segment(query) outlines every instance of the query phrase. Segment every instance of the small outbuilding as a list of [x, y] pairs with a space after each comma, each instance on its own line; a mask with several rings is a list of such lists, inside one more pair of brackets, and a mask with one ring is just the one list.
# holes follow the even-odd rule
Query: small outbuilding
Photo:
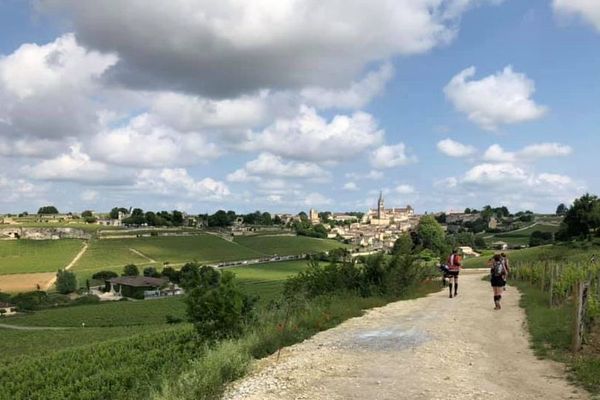
[[497, 241], [493, 243], [492, 244], [492, 248], [496, 250], [507, 250], [508, 248], [508, 244], [505, 242], [501, 241]]
[[131, 298], [144, 299], [144, 291], [153, 291], [158, 290], [164, 286], [170, 281], [165, 277], [158, 278], [141, 276], [124, 276], [108, 279], [106, 282], [107, 289], [113, 294]]
[[16, 314], [16, 306], [8, 303], [0, 302], [0, 316], [7, 316]]

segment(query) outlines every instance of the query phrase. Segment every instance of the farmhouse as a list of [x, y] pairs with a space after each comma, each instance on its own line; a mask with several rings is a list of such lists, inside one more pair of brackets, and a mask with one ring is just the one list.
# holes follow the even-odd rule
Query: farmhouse
[[112, 278], [106, 281], [106, 286], [109, 291], [114, 294], [126, 297], [138, 298], [143, 299], [145, 291], [156, 291], [168, 283], [168, 278], [157, 278], [141, 276], [124, 276], [122, 277]]
[[5, 316], [12, 315], [16, 313], [16, 306], [7, 303], [1, 302], [0, 303], [0, 316]]

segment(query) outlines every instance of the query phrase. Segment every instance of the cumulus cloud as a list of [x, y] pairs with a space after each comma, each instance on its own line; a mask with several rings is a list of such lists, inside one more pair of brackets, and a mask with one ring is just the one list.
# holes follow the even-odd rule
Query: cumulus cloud
[[528, 162], [537, 160], [542, 158], [559, 157], [569, 156], [572, 152], [572, 147], [558, 143], [540, 143], [529, 145], [515, 152], [505, 151], [500, 145], [496, 144], [491, 145], [484, 153], [483, 159], [487, 161], [504, 163], [511, 162]]
[[577, 17], [581, 18], [588, 23], [594, 26], [600, 32], [600, 8], [598, 2], [595, 0], [553, 0], [552, 5], [555, 13], [560, 16], [565, 18], [572, 17]]
[[340, 108], [357, 109], [362, 107], [369, 103], [372, 99], [382, 93], [386, 84], [393, 76], [393, 66], [389, 63], [384, 63], [378, 70], [370, 72], [361, 80], [357, 82], [353, 82], [348, 89], [327, 89], [319, 87], [311, 87], [303, 89], [300, 94], [305, 102], [321, 109], [332, 108]]
[[41, 185], [38, 183], [33, 183], [25, 179], [16, 178], [10, 177], [4, 174], [0, 174], [0, 203], [8, 204], [12, 206], [23, 201], [40, 199], [47, 191], [46, 185]]
[[0, 135], [23, 137], [27, 135], [42, 138], [73, 137], [86, 134], [94, 130], [98, 123], [98, 105], [92, 96], [93, 90], [98, 88], [98, 79], [106, 70], [118, 61], [115, 55], [89, 51], [80, 45], [72, 34], [67, 34], [46, 45], [23, 44], [11, 54], [0, 57], [0, 122]]
[[309, 194], [305, 197], [303, 201], [304, 205], [312, 207], [315, 206], [329, 205], [333, 203], [333, 200], [319, 193], [314, 192]]
[[205, 178], [198, 180], [189, 175], [188, 171], [183, 168], [165, 168], [160, 170], [148, 169], [141, 170], [137, 175], [134, 188], [147, 193], [151, 193], [173, 197], [182, 196], [196, 199], [200, 202], [207, 201], [214, 201], [223, 200], [232, 194], [225, 183], [209, 178]]
[[30, 165], [23, 167], [23, 172], [32, 178], [40, 180], [57, 181], [69, 181], [83, 183], [94, 183], [105, 182], [111, 179], [109, 168], [103, 163], [91, 159], [89, 155], [81, 151], [81, 146], [77, 144], [70, 147], [70, 152], [62, 154], [55, 158], [42, 161], [34, 165]]
[[90, 144], [94, 154], [100, 159], [107, 163], [124, 166], [143, 167], [162, 167], [190, 165], [217, 158], [221, 153], [216, 144], [207, 141], [203, 135], [195, 132], [183, 133], [159, 122], [149, 114], [142, 114], [130, 120], [126, 126], [105, 131], [99, 133], [91, 139]]
[[287, 119], [279, 119], [259, 133], [251, 133], [248, 142], [243, 145], [245, 150], [265, 151], [288, 158], [312, 161], [339, 161], [348, 159], [381, 142], [384, 135], [371, 115], [363, 112], [356, 112], [351, 115], [336, 115], [329, 121], [319, 115], [314, 108], [303, 106], [296, 117]]
[[149, 0], [86, 2], [75, 0], [42, 0], [37, 4], [41, 11], [66, 10], [77, 34], [86, 45], [104, 52], [116, 52], [120, 60], [109, 72], [112, 79], [130, 87], [141, 87], [200, 93], [212, 97], [228, 97], [265, 88], [299, 88], [311, 86], [337, 88], [346, 86], [370, 63], [385, 60], [394, 56], [424, 53], [437, 46], [449, 43], [457, 34], [459, 18], [469, 6], [481, 3], [498, 3], [494, 0], [375, 0], [368, 2], [323, 1], [265, 0], [246, 2], [227, 0], [216, 2], [205, 0], [173, 0], [166, 8], [161, 0]]
[[227, 176], [227, 180], [231, 182], [237, 182], [258, 181], [262, 177], [274, 177], [288, 179], [306, 179], [321, 180], [329, 178], [329, 173], [318, 165], [314, 163], [290, 161], [286, 162], [279, 156], [267, 153], [262, 153], [255, 159], [250, 161], [241, 169], [235, 171]]
[[470, 145], [466, 145], [448, 138], [438, 142], [437, 145], [438, 150], [444, 154], [451, 157], [466, 157], [472, 155], [477, 151], [476, 148]]
[[399, 194], [407, 195], [416, 193], [416, 192], [415, 188], [411, 185], [405, 184], [401, 184], [397, 186], [392, 190], [396, 193]]
[[384, 178], [384, 174], [382, 171], [376, 170], [372, 170], [366, 173], [359, 173], [355, 172], [347, 173], [346, 172], [345, 177], [349, 179], [360, 180], [380, 180]]
[[445, 95], [458, 111], [466, 114], [470, 120], [487, 130], [495, 130], [499, 125], [518, 123], [537, 119], [543, 116], [547, 111], [546, 107], [536, 104], [531, 97], [535, 91], [535, 83], [522, 73], [514, 72], [511, 66], [507, 66], [502, 71], [478, 80], [472, 79], [476, 71], [475, 67], [470, 67], [455, 75], [444, 89]]
[[344, 184], [343, 189], [347, 191], [357, 191], [358, 189], [358, 187], [355, 182], [348, 182]]
[[376, 149], [371, 153], [370, 160], [372, 167], [379, 169], [383, 169], [392, 168], [409, 164], [416, 161], [416, 157], [407, 155], [406, 152], [406, 147], [404, 143], [399, 143], [395, 145], [383, 145]]

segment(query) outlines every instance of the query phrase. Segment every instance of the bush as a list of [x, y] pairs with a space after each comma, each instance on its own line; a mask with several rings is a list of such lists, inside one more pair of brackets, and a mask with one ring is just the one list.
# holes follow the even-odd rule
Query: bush
[[92, 279], [97, 280], [104, 281], [109, 280], [109, 279], [118, 277], [117, 273], [113, 271], [100, 271], [92, 275]]
[[160, 277], [161, 275], [157, 270], [155, 267], [149, 266], [151, 267], [148, 267], [144, 268], [143, 272], [143, 276], [148, 277]]
[[94, 295], [85, 295], [87, 296], [82, 296], [74, 300], [71, 304], [74, 305], [83, 305], [98, 304], [100, 303], [100, 299], [98, 296]]
[[235, 275], [229, 271], [222, 272], [210, 267], [205, 266], [195, 270], [194, 275], [187, 282], [188, 293], [185, 299], [187, 307], [187, 314], [200, 336], [212, 340], [229, 337], [234, 337], [242, 332], [244, 324], [251, 318], [253, 301], [240, 290], [235, 280]]
[[167, 325], [168, 324], [175, 324], [182, 323], [184, 320], [182, 318], [174, 316], [170, 314], [167, 314], [165, 317]]
[[139, 270], [137, 266], [133, 264], [129, 264], [125, 266], [124, 265], [122, 277], [123, 276], [139, 276]]
[[64, 294], [68, 294], [74, 292], [77, 288], [77, 281], [76, 277], [74, 273], [66, 270], [59, 270], [56, 276], [56, 287], [59, 293]]

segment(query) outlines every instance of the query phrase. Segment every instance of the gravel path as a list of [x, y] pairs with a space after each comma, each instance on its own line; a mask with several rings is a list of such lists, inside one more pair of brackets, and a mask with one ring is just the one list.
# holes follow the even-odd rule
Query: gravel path
[[483, 271], [466, 271], [460, 276], [459, 297], [450, 300], [445, 290], [420, 299], [398, 302], [368, 312], [365, 316], [349, 320], [337, 327], [321, 333], [306, 341], [283, 350], [278, 363], [274, 356], [257, 362], [250, 376], [233, 384], [224, 398], [229, 400], [328, 399], [434, 399], [447, 400], [470, 399], [535, 399], [556, 400], [589, 398], [585, 392], [570, 385], [565, 379], [564, 366], [550, 361], [536, 359], [529, 347], [524, 311], [518, 307], [519, 292], [511, 286], [505, 293], [502, 311], [494, 311], [492, 293], [489, 283], [482, 281]]
[[0, 328], [6, 329], [19, 330], [29, 331], [50, 330], [64, 330], [69, 329], [71, 328], [63, 327], [49, 327], [27, 326], [20, 326], [1, 323], [0, 324]]

